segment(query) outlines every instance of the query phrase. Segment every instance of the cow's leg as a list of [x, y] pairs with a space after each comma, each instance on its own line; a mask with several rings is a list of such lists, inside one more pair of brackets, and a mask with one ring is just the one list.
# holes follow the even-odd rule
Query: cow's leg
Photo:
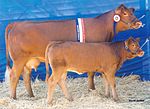
[[62, 70], [60, 67], [59, 70], [55, 71], [57, 70], [52, 70], [53, 72], [52, 71], [52, 75], [48, 80], [48, 92], [47, 96], [48, 94], [47, 99], [48, 104], [51, 104], [52, 102], [52, 98], [54, 90], [59, 81], [60, 81], [62, 74], [60, 71], [65, 71], [63, 70]]
[[25, 86], [26, 89], [30, 97], [34, 97], [31, 85], [31, 70], [29, 69], [25, 66], [24, 69], [23, 74], [22, 74]]
[[59, 80], [58, 84], [61, 88], [65, 96], [69, 101], [73, 101], [73, 100], [69, 93], [67, 89], [66, 80], [65, 82], [67, 75], [66, 71], [62, 76], [60, 82]]
[[94, 78], [94, 74], [96, 73], [93, 72], [88, 72], [88, 85], [89, 91], [90, 89], [95, 90]]
[[46, 72], [45, 82], [47, 83], [50, 76], [49, 72]]
[[116, 90], [115, 76], [115, 73], [113, 72], [109, 72], [106, 74], [106, 78], [111, 88], [114, 101], [118, 101], [119, 100], [118, 97]]
[[103, 74], [102, 73], [103, 80], [105, 87], [105, 95], [106, 97], [110, 97], [109, 86], [109, 84], [107, 80], [105, 75]]
[[11, 98], [16, 99], [16, 89], [19, 79], [20, 76], [23, 70], [24, 64], [25, 66], [25, 61], [23, 60], [18, 60], [13, 63], [12, 71], [13, 71], [10, 75], [10, 84]]

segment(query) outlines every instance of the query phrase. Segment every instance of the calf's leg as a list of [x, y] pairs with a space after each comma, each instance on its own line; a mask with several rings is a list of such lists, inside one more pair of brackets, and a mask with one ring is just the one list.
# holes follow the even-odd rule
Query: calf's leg
[[94, 74], [96, 73], [93, 72], [88, 72], [88, 89], [91, 90], [89, 89], [95, 90], [94, 78]]
[[115, 76], [114, 74], [116, 73], [113, 72], [109, 72], [106, 74], [106, 78], [111, 88], [114, 101], [118, 101], [119, 100], [118, 97], [116, 90]]
[[24, 69], [23, 74], [22, 74], [25, 86], [26, 89], [30, 97], [34, 97], [34, 96], [31, 85], [31, 70], [29, 69], [25, 66]]
[[68, 73], [64, 73], [61, 78], [61, 79], [58, 83], [58, 84], [61, 88], [65, 96], [69, 101], [73, 101], [73, 100], [69, 93], [67, 89], [66, 80], [65, 82], [67, 74]]
[[60, 80], [62, 75], [61, 71], [65, 71], [60, 69], [62, 68], [59, 68], [59, 70], [52, 70], [53, 72], [52, 71], [52, 75], [48, 80], [48, 92], [47, 96], [48, 94], [47, 99], [48, 104], [51, 104], [52, 102], [52, 98], [54, 90], [56, 86]]
[[48, 80], [48, 92], [47, 96], [48, 94], [47, 99], [48, 104], [51, 104], [52, 102], [52, 96], [55, 88], [57, 84], [57, 83], [56, 79], [55, 81], [52, 75]]
[[107, 80], [105, 75], [103, 73], [102, 78], [103, 76], [103, 80], [105, 87], [105, 95], [106, 97], [110, 97], [109, 86], [109, 84]]

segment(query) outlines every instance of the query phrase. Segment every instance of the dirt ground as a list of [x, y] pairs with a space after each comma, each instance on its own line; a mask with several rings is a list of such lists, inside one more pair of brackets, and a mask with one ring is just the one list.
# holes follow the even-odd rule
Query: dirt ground
[[85, 78], [67, 79], [67, 83], [69, 92], [70, 92], [73, 97], [74, 101], [70, 102], [66, 99], [65, 98], [61, 91], [59, 87], [56, 88], [53, 98], [53, 105], [47, 105], [46, 99], [47, 91], [47, 86], [44, 81], [37, 80], [34, 82], [32, 84], [33, 89], [35, 97], [31, 98], [28, 95], [24, 87], [23, 81], [20, 80], [17, 89], [17, 100], [13, 100], [9, 98], [9, 89], [5, 82], [1, 83], [0, 84], [0, 109], [150, 109], [150, 82], [142, 82], [138, 80], [138, 76], [130, 76], [121, 78], [116, 77], [117, 89], [118, 95], [120, 100], [119, 102], [115, 102], [110, 98], [105, 98], [104, 95], [104, 87], [102, 82], [102, 78], [96, 77], [95, 76], [96, 91], [88, 92], [87, 83], [87, 78]]

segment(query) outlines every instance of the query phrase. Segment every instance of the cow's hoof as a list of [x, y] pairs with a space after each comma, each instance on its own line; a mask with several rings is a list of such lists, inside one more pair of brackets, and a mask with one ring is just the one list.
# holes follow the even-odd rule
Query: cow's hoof
[[90, 88], [92, 89], [88, 89], [88, 93], [89, 92], [95, 91], [95, 88]]
[[11, 95], [10, 99], [14, 100], [18, 100], [17, 99], [16, 97], [12, 97]]
[[30, 98], [35, 97], [34, 95], [30, 95]]
[[113, 98], [114, 102], [118, 102], [121, 101], [117, 98]]

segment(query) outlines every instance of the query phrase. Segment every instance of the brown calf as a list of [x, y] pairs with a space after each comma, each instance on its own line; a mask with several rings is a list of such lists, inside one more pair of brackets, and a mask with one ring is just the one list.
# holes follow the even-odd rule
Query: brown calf
[[51, 103], [54, 90], [57, 84], [60, 86], [64, 94], [67, 99], [72, 100], [70, 95], [68, 93], [65, 81], [66, 77], [67, 71], [74, 71], [78, 73], [91, 72], [100, 72], [102, 73], [104, 77], [105, 87], [105, 95], [109, 97], [109, 86], [111, 87], [113, 98], [115, 101], [119, 99], [118, 98], [115, 87], [115, 76], [116, 70], [118, 70], [125, 60], [133, 58], [137, 56], [143, 56], [144, 52], [140, 49], [139, 42], [139, 38], [135, 39], [131, 37], [128, 40], [120, 42], [108, 43], [110, 42], [94, 43], [88, 43], [68, 42], [56, 42], [50, 43], [47, 47], [45, 55], [46, 63], [46, 68], [47, 74], [49, 70], [48, 67], [48, 62], [51, 66], [52, 70], [52, 74], [50, 78], [48, 80], [48, 102]]

